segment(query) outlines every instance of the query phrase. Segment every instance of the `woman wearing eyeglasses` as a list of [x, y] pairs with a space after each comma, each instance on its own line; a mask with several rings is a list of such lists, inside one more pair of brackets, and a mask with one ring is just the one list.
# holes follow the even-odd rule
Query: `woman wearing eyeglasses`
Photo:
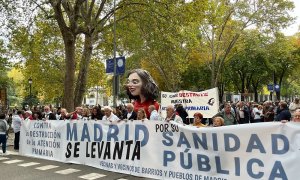
[[146, 70], [140, 69], [134, 69], [129, 72], [127, 80], [126, 89], [129, 99], [134, 100], [134, 111], [138, 113], [138, 109], [143, 108], [145, 111], [147, 115], [147, 119], [151, 118], [150, 117], [150, 113], [149, 113], [148, 109], [150, 105], [154, 105], [156, 110], [158, 111], [159, 107], [159, 105], [156, 99], [158, 97], [159, 93], [158, 87], [151, 76]]
[[300, 122], [300, 109], [297, 109], [294, 113], [294, 115], [292, 121], [295, 122]]

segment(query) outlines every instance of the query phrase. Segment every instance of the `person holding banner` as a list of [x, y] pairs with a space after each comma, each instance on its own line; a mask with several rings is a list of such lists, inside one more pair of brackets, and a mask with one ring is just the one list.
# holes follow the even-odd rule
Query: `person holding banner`
[[134, 111], [137, 112], [139, 108], [143, 108], [145, 111], [149, 120], [150, 116], [150, 112], [148, 110], [148, 109], [150, 105], [154, 105], [156, 110], [158, 111], [159, 107], [159, 105], [156, 99], [159, 95], [159, 91], [158, 87], [151, 76], [146, 70], [140, 69], [135, 69], [130, 71], [127, 78], [126, 91], [129, 98], [129, 99], [134, 100]]
[[213, 119], [213, 127], [217, 127], [224, 126], [224, 119], [221, 117], [216, 117], [214, 118]]
[[102, 112], [101, 111], [101, 106], [96, 106], [92, 108], [91, 115], [91, 119], [96, 120], [102, 120], [103, 116]]
[[194, 114], [194, 119], [193, 126], [195, 126], [199, 128], [200, 127], [206, 127], [206, 125], [202, 124], [203, 115], [200, 113], [198, 112]]
[[54, 113], [51, 112], [53, 111], [51, 111], [49, 106], [45, 106], [44, 109], [44, 114], [42, 115], [42, 119], [45, 120], [56, 120], [56, 117]]
[[[292, 117], [292, 122], [300, 122], [300, 109], [296, 109], [298, 110], [295, 110], [293, 118]], [[280, 121], [283, 123], [285, 123], [289, 121], [290, 120], [285, 119]]]
[[300, 122], [300, 109], [298, 109], [294, 112], [293, 121], [294, 122]]
[[65, 108], [61, 108], [61, 112], [58, 118], [58, 120], [69, 120], [70, 116], [69, 118], [68, 113], [66, 109]]
[[148, 110], [150, 113], [150, 119], [148, 120], [159, 120], [160, 118], [158, 113], [157, 110], [156, 110], [154, 105], [150, 105], [148, 109]]
[[176, 115], [175, 108], [174, 109], [173, 105], [169, 105], [168, 107], [167, 105], [166, 112], [166, 117], [165, 122], [175, 121], [176, 122], [180, 124], [183, 124], [182, 118], [178, 115]]
[[112, 108], [108, 106], [105, 106], [104, 109], [104, 114], [105, 114], [102, 119], [104, 121], [108, 121], [112, 122], [114, 121], [118, 121], [120, 120], [113, 112]]
[[132, 120], [136, 120], [137, 118], [137, 114], [134, 110], [134, 107], [132, 103], [128, 103], [126, 106], [127, 111], [126, 112], [124, 115], [124, 119]]
[[138, 111], [137, 116], [137, 120], [140, 120], [145, 121], [143, 120], [148, 120], [146, 116], [146, 113], [144, 109], [142, 108], [141, 107]]

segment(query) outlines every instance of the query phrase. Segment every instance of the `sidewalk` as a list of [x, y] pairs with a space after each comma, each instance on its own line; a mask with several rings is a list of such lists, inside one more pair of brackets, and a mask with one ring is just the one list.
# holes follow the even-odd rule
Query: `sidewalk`
[[[7, 142], [7, 149], [6, 147], [7, 151], [7, 155], [17, 155], [19, 154], [17, 150], [16, 152], [14, 149], [14, 134], [12, 130], [11, 132], [10, 130], [9, 135]], [[2, 153], [2, 143], [0, 146], [0, 157]]]
[[9, 135], [7, 142], [7, 147], [12, 146], [14, 146], [14, 136], [15, 136], [13, 132], [10, 132]]

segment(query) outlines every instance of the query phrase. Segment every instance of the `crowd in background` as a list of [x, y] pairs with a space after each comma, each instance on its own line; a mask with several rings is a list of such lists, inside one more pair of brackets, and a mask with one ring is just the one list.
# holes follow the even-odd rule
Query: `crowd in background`
[[[91, 107], [89, 106], [84, 106], [76, 107], [74, 111], [69, 112], [64, 108], [57, 107], [57, 108], [50, 105], [42, 106], [33, 106], [31, 109], [28, 105], [21, 110], [15, 108], [7, 113], [7, 120], [8, 124], [12, 124], [13, 115], [18, 115], [22, 116], [22, 119], [37, 120], [76, 120], [80, 119], [89, 120], [103, 120], [104, 117], [108, 120], [111, 115], [115, 115], [115, 119], [122, 120], [126, 119], [133, 120], [165, 120], [169, 119], [173, 120], [179, 117], [181, 123], [188, 125], [194, 123], [194, 117], [189, 119], [188, 113], [184, 108], [182, 104], [171, 105], [167, 106], [166, 110], [168, 118], [162, 118], [154, 106], [150, 105], [147, 109], [141, 108], [135, 109], [133, 103], [129, 103], [125, 105], [120, 105], [114, 108], [108, 106], [102, 107], [99, 105]], [[201, 119], [201, 123], [207, 125], [212, 125], [214, 117], [221, 117], [226, 125], [267, 122], [287, 120], [288, 121], [292, 120], [297, 109], [300, 109], [300, 105], [299, 98], [297, 98], [289, 104], [284, 101], [279, 101], [274, 103], [270, 101], [266, 101], [261, 103], [240, 101], [236, 103], [225, 102], [220, 105], [219, 112], [212, 118], [204, 118], [201, 112], [194, 114]]]
[[[148, 120], [163, 121], [168, 122], [173, 121], [180, 124], [198, 127], [198, 128], [207, 127], [215, 127], [239, 124], [254, 123], [277, 121], [286, 122], [292, 120], [300, 123], [300, 110], [300, 103], [297, 97], [294, 102], [288, 104], [283, 101], [274, 102], [268, 101], [262, 103], [250, 102], [245, 102], [241, 101], [236, 103], [225, 102], [221, 105], [218, 113], [211, 118], [206, 118], [199, 112], [194, 113], [193, 118], [189, 117], [188, 113], [182, 104], [170, 105], [166, 106], [166, 117], [162, 117], [159, 112], [159, 104], [156, 100], [159, 95], [159, 90], [157, 85], [147, 70], [139, 69], [133, 69], [128, 74], [127, 78], [126, 93], [133, 102], [113, 108], [108, 106], [102, 107], [98, 105], [93, 107], [85, 106], [76, 107], [73, 111], [68, 112], [66, 108], [47, 106], [37, 106], [31, 107], [27, 106], [21, 110], [15, 108], [5, 114], [0, 114], [0, 144], [6, 144], [6, 135], [8, 127], [11, 126], [15, 134], [14, 145], [15, 150], [19, 150], [20, 128], [22, 120], [100, 120], [114, 122], [118, 122], [124, 120], [139, 120], [143, 121]], [[5, 146], [2, 145], [3, 152], [5, 153]]]
[[89, 107], [89, 106], [76, 107], [74, 111], [69, 112], [64, 108], [55, 108], [50, 105], [42, 106], [35, 106], [31, 108], [28, 106], [21, 110], [14, 108], [6, 114], [0, 113], [0, 144], [2, 144], [2, 150], [5, 154], [6, 148], [3, 144], [6, 144], [6, 134], [9, 127], [12, 127], [15, 134], [14, 145], [15, 150], [19, 150], [20, 131], [21, 121], [24, 120], [101, 120], [110, 121], [135, 120], [153, 120], [169, 122], [174, 121], [180, 124], [201, 127], [216, 127], [229, 125], [278, 121], [283, 122], [292, 121], [300, 122], [300, 106], [299, 97], [294, 100], [295, 101], [288, 104], [284, 101], [279, 101], [274, 103], [270, 101], [266, 101], [262, 103], [250, 102], [245, 102], [241, 101], [236, 103], [224, 102], [220, 107], [218, 113], [211, 118], [204, 118], [200, 112], [196, 112], [192, 118], [189, 118], [188, 113], [184, 108], [182, 104], [172, 105], [167, 106], [166, 111], [166, 117], [162, 118], [154, 105], [148, 105], [146, 110], [144, 106], [135, 110], [134, 104], [130, 103], [113, 108], [108, 106], [102, 107], [98, 105], [98, 106]]

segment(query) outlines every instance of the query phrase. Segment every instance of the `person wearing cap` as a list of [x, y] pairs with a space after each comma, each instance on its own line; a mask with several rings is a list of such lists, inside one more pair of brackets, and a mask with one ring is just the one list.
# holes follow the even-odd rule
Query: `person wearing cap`
[[112, 122], [115, 121], [119, 121], [120, 119], [111, 111], [113, 111], [111, 107], [107, 106], [106, 106], [102, 109], [104, 109], [104, 115], [102, 119], [103, 120]]
[[25, 110], [24, 119], [27, 120], [32, 120], [33, 119], [32, 116], [32, 111], [28, 110], [26, 112]]
[[297, 109], [300, 109], [300, 103], [299, 98], [295, 98], [294, 102], [293, 102], [289, 105], [289, 109], [292, 116], [293, 119], [294, 114]]

